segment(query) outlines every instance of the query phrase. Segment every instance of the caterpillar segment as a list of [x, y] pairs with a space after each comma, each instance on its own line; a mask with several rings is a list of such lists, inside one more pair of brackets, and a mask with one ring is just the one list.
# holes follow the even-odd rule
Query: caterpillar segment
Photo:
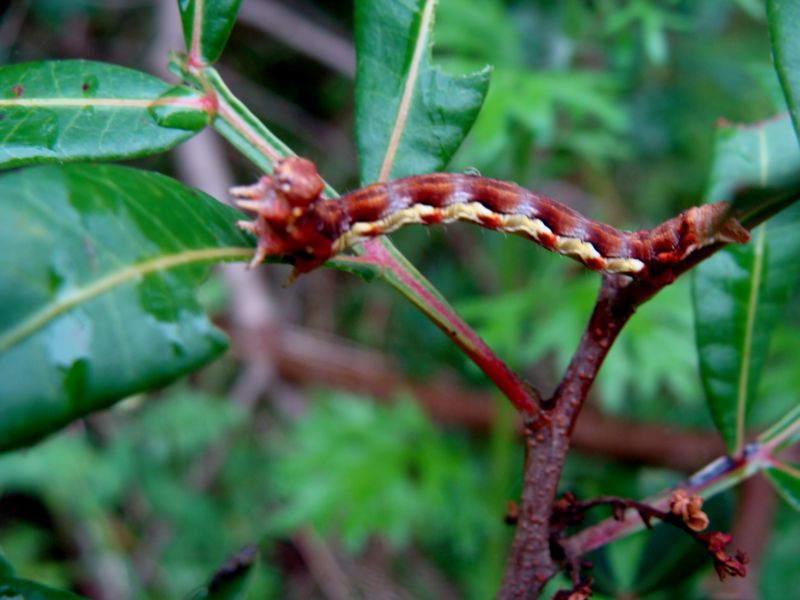
[[255, 266], [270, 256], [283, 256], [292, 262], [297, 273], [309, 272], [337, 254], [362, 241], [390, 233], [409, 224], [431, 225], [459, 221], [470, 222], [485, 228], [522, 236], [551, 251], [568, 256], [595, 271], [640, 276], [679, 261], [698, 249], [716, 243], [746, 243], [750, 233], [730, 216], [728, 203], [720, 202], [691, 208], [651, 230], [622, 231], [587, 218], [573, 209], [514, 184], [470, 174], [451, 174], [443, 173], [415, 176], [365, 187], [331, 200], [322, 197], [323, 183], [312, 162], [298, 157], [289, 157], [280, 161], [272, 175], [264, 175], [255, 185], [236, 187], [231, 190], [237, 205], [255, 216], [254, 221], [240, 221], [237, 225], [258, 237], [258, 247], [250, 265]]

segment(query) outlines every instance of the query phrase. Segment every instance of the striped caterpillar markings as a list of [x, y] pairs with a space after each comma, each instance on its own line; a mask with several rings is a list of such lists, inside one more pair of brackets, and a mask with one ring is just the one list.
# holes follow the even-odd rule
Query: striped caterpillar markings
[[523, 236], [551, 251], [566, 255], [597, 271], [642, 276], [660, 267], [676, 263], [698, 249], [719, 242], [745, 243], [750, 233], [728, 214], [730, 206], [723, 202], [691, 208], [651, 230], [625, 232], [586, 218], [572, 209], [513, 184], [472, 175], [439, 173], [405, 178], [384, 184], [374, 184], [331, 200], [321, 198], [323, 183], [312, 163], [302, 158], [290, 157], [278, 162], [274, 175], [262, 177], [256, 184], [232, 189], [237, 205], [255, 214], [255, 221], [240, 221], [239, 226], [257, 236], [258, 246], [251, 267], [271, 256], [283, 256], [291, 260], [297, 273], [310, 271], [344, 250], [364, 240], [389, 233], [409, 224], [429, 225], [457, 221], [471, 222], [486, 228]]
[[338, 253], [358, 243], [381, 234], [389, 233], [410, 224], [450, 223], [456, 221], [465, 221], [484, 226], [491, 222], [491, 229], [522, 236], [532, 240], [558, 253], [566, 255], [598, 270], [612, 273], [631, 274], [640, 272], [646, 265], [636, 258], [604, 258], [591, 243], [579, 239], [556, 235], [541, 219], [515, 214], [501, 214], [492, 212], [479, 202], [470, 202], [463, 204], [453, 204], [440, 209], [424, 204], [417, 204], [412, 207], [395, 212], [375, 222], [356, 223], [333, 243], [334, 252]]

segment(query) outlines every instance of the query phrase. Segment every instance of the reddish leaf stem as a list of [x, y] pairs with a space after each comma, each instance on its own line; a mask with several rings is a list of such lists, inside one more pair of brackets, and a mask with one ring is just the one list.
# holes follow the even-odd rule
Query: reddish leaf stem
[[412, 276], [406, 268], [377, 239], [364, 244], [365, 252], [364, 257], [383, 269], [390, 271], [400, 290], [442, 331], [466, 354], [509, 399], [520, 412], [530, 418], [538, 412], [540, 399], [537, 392], [527, 384], [504, 363], [467, 324], [463, 322], [441, 297]]

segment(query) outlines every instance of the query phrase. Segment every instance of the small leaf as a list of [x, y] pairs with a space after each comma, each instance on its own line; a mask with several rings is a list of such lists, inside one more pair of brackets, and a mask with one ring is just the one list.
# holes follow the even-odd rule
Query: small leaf
[[795, 0], [768, 0], [767, 6], [769, 29], [775, 65], [794, 124], [798, 139], [800, 139], [800, 4]]
[[223, 335], [212, 326], [193, 295], [211, 263], [248, 257], [252, 241], [233, 225], [238, 213], [209, 197], [168, 178], [156, 174], [112, 165], [74, 165], [33, 168], [0, 177], [0, 325], [0, 451], [26, 444], [94, 410], [101, 409], [130, 394], [157, 386], [191, 371], [218, 355], [227, 346]]
[[0, 67], [0, 169], [35, 163], [131, 158], [165, 151], [192, 136], [210, 121], [212, 108], [200, 92], [180, 86], [173, 86], [147, 74], [114, 65], [80, 60], [23, 63]]
[[382, 179], [436, 171], [444, 168], [465, 137], [477, 116], [488, 88], [489, 68], [464, 76], [451, 76], [432, 64], [430, 55], [434, 0], [357, 0], [355, 10], [357, 69], [355, 98], [356, 106], [356, 140], [360, 163], [360, 176], [363, 183]]
[[235, 23], [241, 0], [178, 0], [186, 46], [192, 60], [203, 65], [213, 64], [219, 57], [225, 45]]
[[210, 582], [207, 586], [190, 594], [189, 600], [237, 600], [244, 598], [249, 577], [258, 555], [258, 548], [254, 545], [248, 545], [226, 561], [224, 565], [214, 573]]
[[796, 510], [800, 511], [800, 465], [786, 464], [773, 468], [769, 468], [764, 471], [776, 490], [786, 502]]
[[0, 598], [11, 600], [82, 600], [83, 597], [67, 591], [59, 590], [42, 585], [32, 581], [20, 579], [13, 577], [4, 577], [0, 574]]
[[[730, 451], [736, 452], [742, 449], [746, 414], [755, 397], [772, 330], [783, 311], [800, 274], [800, 263], [796, 259], [800, 246], [800, 238], [796, 234], [800, 219], [800, 209], [794, 206], [754, 231], [751, 244], [726, 248], [698, 266], [693, 275], [696, 331], [701, 377], [712, 416]], [[737, 208], [758, 211], [779, 199], [796, 198], [794, 190], [800, 171], [800, 151], [785, 117], [752, 127], [723, 127], [718, 135], [710, 185], [705, 200], [732, 199]]]

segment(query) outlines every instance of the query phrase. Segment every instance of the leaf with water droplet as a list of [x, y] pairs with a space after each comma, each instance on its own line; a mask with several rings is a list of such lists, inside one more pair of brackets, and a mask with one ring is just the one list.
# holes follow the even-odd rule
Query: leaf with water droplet
[[35, 163], [120, 159], [146, 155], [161, 152], [185, 140], [208, 124], [210, 109], [200, 92], [181, 86], [174, 86], [144, 73], [118, 66], [92, 61], [70, 60], [25, 63], [0, 67], [0, 169]]
[[248, 260], [253, 240], [234, 225], [239, 213], [211, 198], [164, 176], [115, 165], [69, 165], [41, 167], [12, 172], [0, 178], [0, 334], [0, 451], [26, 444], [92, 411], [99, 410], [128, 395], [167, 382], [211, 360], [227, 346], [223, 335], [211, 324], [195, 297], [196, 289], [206, 276], [209, 264], [225, 260]]

